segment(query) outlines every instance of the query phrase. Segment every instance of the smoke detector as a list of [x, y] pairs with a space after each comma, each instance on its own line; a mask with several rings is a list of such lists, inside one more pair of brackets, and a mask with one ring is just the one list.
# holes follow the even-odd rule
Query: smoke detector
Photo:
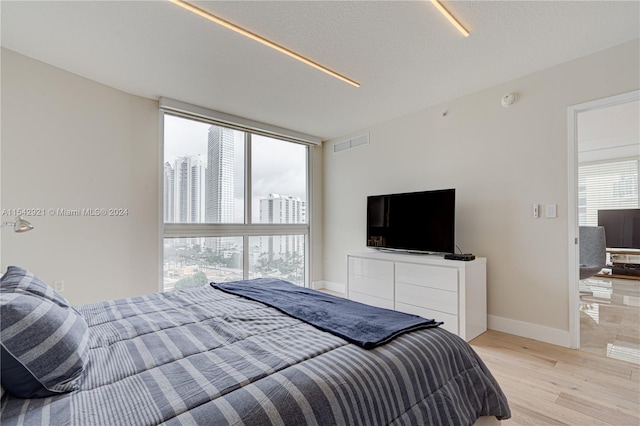
[[506, 108], [510, 106], [516, 102], [517, 98], [515, 94], [511, 93], [510, 93], [502, 97], [501, 102], [502, 106]]

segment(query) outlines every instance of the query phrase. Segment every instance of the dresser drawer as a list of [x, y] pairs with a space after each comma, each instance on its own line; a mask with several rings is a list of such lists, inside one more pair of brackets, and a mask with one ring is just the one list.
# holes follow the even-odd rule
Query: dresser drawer
[[347, 294], [350, 299], [373, 305], [397, 310], [444, 322], [443, 328], [469, 341], [487, 330], [486, 293], [486, 259], [481, 257], [469, 262], [463, 262], [444, 259], [438, 257], [396, 253], [386, 253], [368, 249], [347, 253]]
[[455, 292], [458, 291], [458, 270], [453, 268], [405, 263], [397, 262], [395, 269], [395, 281], [409, 284], [451, 291]]
[[396, 283], [395, 294], [395, 301], [398, 302], [447, 313], [454, 315], [458, 315], [458, 294], [455, 292], [444, 290], [425, 287], [417, 285], [402, 283]]
[[381, 260], [366, 259], [355, 257], [349, 257], [349, 261], [348, 270], [350, 275], [355, 275], [374, 278], [391, 282], [393, 282], [394, 276], [394, 266], [393, 262]]
[[439, 326], [455, 334], [458, 334], [458, 316], [437, 311], [398, 302], [396, 302], [396, 310], [403, 312], [421, 316], [421, 317], [429, 319], [434, 319], [437, 321], [444, 321], [444, 325]]
[[394, 293], [394, 286], [393, 281], [388, 279], [386, 280], [379, 279], [350, 274], [348, 278], [348, 289], [349, 293], [347, 297], [351, 298], [351, 293], [356, 292], [362, 294], [366, 294], [383, 299], [387, 299], [393, 301]]
[[385, 299], [369, 295], [356, 292], [350, 291], [349, 298], [351, 300], [369, 305], [387, 309], [394, 309], [394, 304], [393, 300]]

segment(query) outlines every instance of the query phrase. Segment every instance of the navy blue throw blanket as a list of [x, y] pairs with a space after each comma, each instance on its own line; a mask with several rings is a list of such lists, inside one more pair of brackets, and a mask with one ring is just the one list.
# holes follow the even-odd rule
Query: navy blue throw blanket
[[361, 347], [368, 349], [384, 344], [404, 333], [419, 329], [440, 326], [442, 322], [396, 311], [375, 307], [301, 287], [282, 280], [270, 278], [259, 278], [250, 280], [221, 283], [210, 283], [213, 287], [225, 292], [243, 297], [266, 304], [324, 331], [329, 332]]

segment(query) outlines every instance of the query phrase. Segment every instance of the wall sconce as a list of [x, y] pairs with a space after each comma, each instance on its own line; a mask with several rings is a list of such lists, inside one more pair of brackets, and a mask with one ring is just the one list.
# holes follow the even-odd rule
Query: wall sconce
[[29, 231], [35, 227], [31, 223], [20, 216], [15, 218], [15, 222], [3, 222], [0, 227], [9, 226], [13, 226], [15, 233], [21, 233]]

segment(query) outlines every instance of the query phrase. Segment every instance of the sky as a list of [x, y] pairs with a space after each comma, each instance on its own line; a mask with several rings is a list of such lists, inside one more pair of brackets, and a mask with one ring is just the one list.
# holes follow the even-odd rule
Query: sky
[[[252, 190], [252, 221], [257, 222], [259, 218], [259, 199], [274, 193], [296, 197], [306, 200], [306, 146], [257, 135], [252, 135]], [[206, 157], [207, 151], [208, 128], [210, 124], [173, 116], [166, 114], [164, 126], [164, 161], [173, 164], [175, 158], [200, 154]], [[244, 175], [243, 167], [244, 153], [244, 133], [240, 131], [235, 131], [235, 185], [234, 192], [236, 200], [235, 204], [237, 221], [241, 221], [243, 209]]]

